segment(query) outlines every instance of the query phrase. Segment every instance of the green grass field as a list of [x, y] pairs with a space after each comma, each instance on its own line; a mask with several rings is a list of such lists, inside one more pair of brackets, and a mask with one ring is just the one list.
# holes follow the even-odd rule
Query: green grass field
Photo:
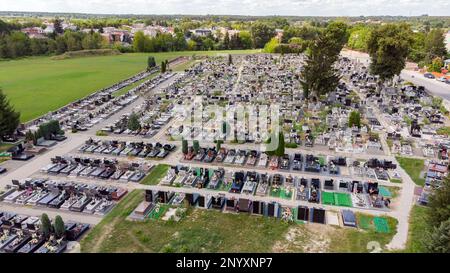
[[422, 186], [425, 184], [425, 179], [421, 177], [421, 173], [424, 168], [424, 161], [423, 159], [419, 159], [403, 157], [396, 157], [396, 158], [400, 165], [417, 185]]
[[114, 56], [84, 57], [61, 60], [54, 60], [49, 57], [31, 57], [18, 60], [0, 61], [0, 86], [6, 94], [15, 108], [21, 112], [21, 121], [28, 121], [61, 107], [71, 102], [86, 96], [102, 88], [106, 87], [146, 69], [147, 56], [154, 56], [158, 65], [163, 60], [169, 60], [179, 56], [206, 55], [212, 55], [229, 53], [238, 54], [245, 54], [260, 52], [256, 50], [247, 50], [245, 51], [222, 51], [188, 52], [145, 53], [125, 54]]
[[423, 239], [425, 233], [427, 229], [427, 222], [426, 215], [429, 208], [417, 205], [412, 208], [409, 220], [410, 225], [409, 227], [408, 240], [406, 246], [405, 252], [412, 253], [419, 253], [424, 252], [424, 248], [422, 244]]
[[282, 240], [290, 225], [279, 220], [264, 217], [250, 216], [246, 214], [228, 214], [210, 210], [189, 209], [186, 218], [179, 222], [175, 222], [149, 219], [143, 222], [132, 222], [125, 219], [143, 199], [143, 191], [135, 190], [127, 195], [98, 225], [93, 228], [81, 242], [81, 252], [209, 252], [270, 252], [275, 241]]
[[167, 173], [170, 167], [169, 165], [164, 164], [160, 164], [156, 166], [151, 170], [151, 171], [141, 182], [141, 184], [150, 185], [157, 185], [160, 181]]

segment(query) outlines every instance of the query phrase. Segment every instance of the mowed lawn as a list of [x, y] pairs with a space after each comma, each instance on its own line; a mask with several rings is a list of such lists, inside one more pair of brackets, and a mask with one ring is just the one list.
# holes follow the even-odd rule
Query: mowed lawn
[[397, 160], [400, 165], [400, 167], [404, 169], [406, 172], [416, 184], [420, 186], [424, 186], [425, 182], [425, 180], [421, 175], [422, 171], [424, 170], [424, 166], [425, 162], [423, 159], [419, 159], [404, 157], [396, 157]]
[[247, 54], [260, 52], [256, 50], [239, 51], [176, 52], [158, 53], [145, 53], [125, 54], [114, 56], [84, 57], [61, 60], [53, 60], [49, 57], [32, 57], [18, 60], [0, 61], [0, 86], [6, 94], [16, 109], [21, 112], [21, 121], [28, 121], [61, 107], [69, 103], [86, 96], [100, 89], [111, 85], [135, 74], [145, 69], [148, 56], [154, 56], [158, 65], [163, 60], [169, 60], [181, 56], [227, 54], [225, 53], [240, 54]]

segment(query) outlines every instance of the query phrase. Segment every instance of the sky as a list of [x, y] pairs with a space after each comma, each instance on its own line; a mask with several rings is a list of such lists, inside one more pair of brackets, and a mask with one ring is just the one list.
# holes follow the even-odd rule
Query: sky
[[34, 11], [115, 14], [179, 14], [202, 15], [208, 14], [227, 15], [284, 15], [307, 16], [344, 16], [395, 15], [414, 16], [426, 14], [433, 16], [450, 16], [450, 0], [444, 0], [87, 0], [0, 0], [0, 11]]

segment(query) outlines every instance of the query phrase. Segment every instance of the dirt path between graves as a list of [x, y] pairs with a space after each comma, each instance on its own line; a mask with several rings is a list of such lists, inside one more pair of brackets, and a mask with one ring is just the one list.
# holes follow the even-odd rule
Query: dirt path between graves
[[240, 84], [241, 79], [243, 70], [244, 70], [244, 62], [246, 61], [243, 61], [238, 69], [238, 75], [235, 86], [233, 88], [232, 93], [236, 93], [237, 90]]
[[107, 224], [102, 227], [102, 233], [95, 243], [90, 252], [94, 253], [98, 253], [100, 248], [102, 244], [107, 238], [114, 229], [115, 225], [118, 223], [119, 219], [118, 217], [114, 219], [114, 220]]

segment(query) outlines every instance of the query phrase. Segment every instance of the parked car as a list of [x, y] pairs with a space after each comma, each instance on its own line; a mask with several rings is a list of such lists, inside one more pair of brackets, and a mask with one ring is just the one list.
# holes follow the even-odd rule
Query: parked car
[[431, 79], [434, 79], [436, 77], [431, 73], [428, 72], [424, 74], [424, 77]]
[[443, 76], [438, 78], [435, 80], [442, 82], [446, 82], [447, 78], [446, 80], [446, 77]]

